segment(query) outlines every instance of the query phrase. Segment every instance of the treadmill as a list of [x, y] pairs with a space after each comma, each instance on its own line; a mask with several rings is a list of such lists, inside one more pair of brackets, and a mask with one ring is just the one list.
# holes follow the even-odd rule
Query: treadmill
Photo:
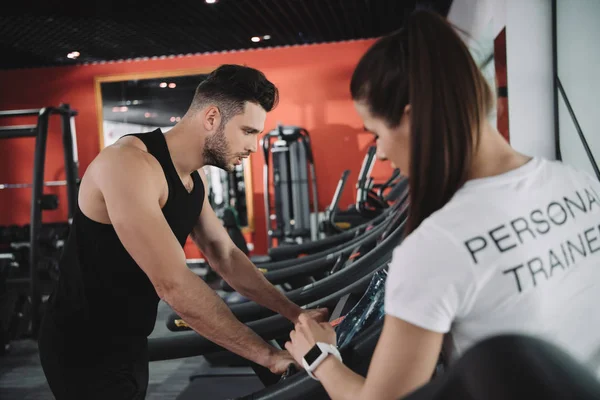
[[[404, 203], [400, 209], [392, 216], [380, 234], [380, 242], [370, 251], [338, 271], [317, 281], [289, 291], [285, 293], [289, 299], [299, 305], [303, 305], [316, 300], [358, 280], [375, 271], [380, 260], [389, 256], [402, 239], [404, 232], [403, 228], [407, 215], [408, 205]], [[237, 318], [244, 322], [272, 316], [274, 312], [254, 302], [249, 302], [229, 306]], [[167, 327], [173, 331], [191, 330], [175, 313], [171, 313], [167, 321]]]
[[[330, 322], [336, 329], [338, 336], [338, 344], [345, 363], [358, 373], [365, 374], [380, 333], [384, 315], [385, 280], [387, 276], [387, 263], [382, 263], [370, 278], [366, 290], [363, 282], [348, 291], [340, 298], [338, 293], [331, 298], [337, 298], [336, 303], [330, 318]], [[197, 380], [192, 379], [191, 384], [182, 392], [181, 399], [194, 398], [202, 394], [204, 398], [213, 400], [236, 397], [242, 399], [328, 399], [327, 395], [319, 383], [311, 379], [304, 371], [298, 372], [293, 368], [289, 368], [287, 374], [280, 378], [269, 373], [271, 377], [262, 375], [261, 379], [265, 388], [250, 394], [240, 394], [240, 383], [248, 379], [247, 375], [231, 377], [229, 381], [219, 381], [219, 385], [226, 384], [218, 395], [206, 397], [206, 386], [210, 383], [207, 376], [202, 376]], [[280, 347], [288, 340], [288, 330], [273, 344]]]

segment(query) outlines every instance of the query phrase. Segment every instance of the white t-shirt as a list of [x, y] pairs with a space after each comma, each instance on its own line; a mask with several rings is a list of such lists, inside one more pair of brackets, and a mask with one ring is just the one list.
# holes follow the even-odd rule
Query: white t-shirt
[[600, 182], [589, 175], [559, 162], [534, 158], [522, 167], [501, 175], [468, 181], [443, 208], [431, 215], [395, 249], [387, 280], [385, 305], [386, 313], [431, 331], [449, 333], [446, 344], [453, 361], [472, 345], [486, 337], [504, 333], [528, 334], [548, 340], [562, 347], [595, 371], [600, 373]]

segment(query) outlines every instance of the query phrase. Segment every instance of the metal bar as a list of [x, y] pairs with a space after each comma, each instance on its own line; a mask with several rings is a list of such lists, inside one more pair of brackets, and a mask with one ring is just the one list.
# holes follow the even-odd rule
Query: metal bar
[[597, 178], [600, 180], [600, 170], [597, 164], [592, 152], [590, 148], [576, 116], [572, 108], [564, 89], [560, 80], [557, 76], [556, 78], [556, 83], [571, 117], [587, 155], [591, 163]]
[[[78, 165], [77, 167], [74, 146], [74, 137], [72, 129], [73, 117], [72, 117], [67, 113], [61, 115], [63, 135], [63, 139], [64, 159], [68, 198], [68, 219], [70, 223], [74, 215], [77, 198], [77, 183]], [[68, 105], [64, 106], [68, 109]]]
[[559, 122], [560, 124], [559, 107], [559, 93], [557, 84], [558, 74], [558, 59], [557, 55], [558, 53], [557, 30], [557, 0], [552, 0], [552, 39], [553, 59], [552, 63], [553, 67], [553, 74], [555, 78], [553, 82], [553, 87], [554, 97], [553, 101], [554, 111], [554, 121], [555, 127], [554, 131], [555, 153], [556, 160], [562, 161], [562, 155], [560, 141]]
[[14, 138], [27, 137], [36, 137], [37, 134], [36, 125], [16, 125], [10, 126], [0, 127], [0, 139]]
[[10, 285], [21, 284], [25, 284], [29, 283], [29, 278], [10, 278], [6, 280], [6, 283]]
[[[5, 189], [10, 189], [29, 188], [33, 187], [33, 184], [29, 183], [22, 183], [20, 184], [0, 184], [0, 190]], [[68, 185], [66, 180], [61, 180], [59, 181], [48, 181], [43, 183], [43, 186], [64, 186]]]
[[34, 116], [39, 115], [39, 114], [42, 109], [24, 109], [22, 110], [14, 110], [0, 111], [0, 117], [22, 116]]
[[260, 144], [263, 149], [264, 160], [263, 171], [263, 179], [264, 199], [266, 230], [268, 247], [271, 248], [273, 244], [272, 233], [272, 226], [270, 218], [270, 205], [269, 190], [270, 186], [269, 181], [269, 163], [270, 141], [271, 135], [270, 133], [261, 138]]
[[42, 215], [41, 202], [43, 191], [45, 159], [49, 117], [52, 111], [51, 109], [45, 108], [40, 113], [38, 120], [38, 134], [36, 142], [34, 158], [33, 189], [31, 207], [30, 230], [30, 241], [31, 245], [29, 250], [30, 256], [30, 271], [31, 307], [32, 333], [33, 337], [37, 337], [40, 323], [40, 306], [41, 298], [40, 294], [37, 268], [39, 255], [38, 237], [40, 232]]

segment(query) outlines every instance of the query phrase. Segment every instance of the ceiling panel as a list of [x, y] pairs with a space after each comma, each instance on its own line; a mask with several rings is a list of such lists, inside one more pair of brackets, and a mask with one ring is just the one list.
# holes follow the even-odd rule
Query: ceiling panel
[[[418, 5], [431, 5], [446, 15], [452, 0], [218, 0], [213, 4], [207, 4], [205, 0], [117, 1], [80, 1], [66, 0], [18, 1], [0, 15], [0, 69], [64, 65], [115, 60], [292, 45], [331, 42], [378, 37], [399, 28], [407, 14]], [[68, 54], [77, 51], [80, 55], [75, 59], [68, 58]], [[253, 36], [259, 38], [257, 42], [252, 41]]]

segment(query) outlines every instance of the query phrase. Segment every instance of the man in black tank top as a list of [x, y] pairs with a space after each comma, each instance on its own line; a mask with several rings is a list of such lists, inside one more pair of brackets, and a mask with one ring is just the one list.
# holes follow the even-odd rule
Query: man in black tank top
[[295, 322], [302, 312], [316, 319], [326, 319], [326, 310], [303, 311], [273, 287], [250, 261], [233, 243], [208, 203], [205, 193], [205, 176], [197, 171], [207, 164], [230, 170], [257, 149], [257, 136], [264, 128], [266, 114], [277, 104], [277, 88], [259, 71], [246, 67], [224, 64], [199, 85], [189, 110], [179, 123], [166, 134], [158, 130], [149, 133], [128, 135], [102, 151], [87, 169], [80, 185], [78, 206], [60, 264], [60, 279], [50, 298], [41, 328], [39, 340], [40, 357], [46, 377], [56, 399], [94, 400], [144, 399], [148, 383], [147, 337], [153, 331], [159, 299], [163, 299], [198, 333], [229, 350], [277, 373], [282, 373], [294, 359], [285, 351], [279, 351], [266, 343], [245, 325], [239, 322], [218, 295], [187, 267], [183, 246], [190, 234], [214, 269], [238, 292]]

